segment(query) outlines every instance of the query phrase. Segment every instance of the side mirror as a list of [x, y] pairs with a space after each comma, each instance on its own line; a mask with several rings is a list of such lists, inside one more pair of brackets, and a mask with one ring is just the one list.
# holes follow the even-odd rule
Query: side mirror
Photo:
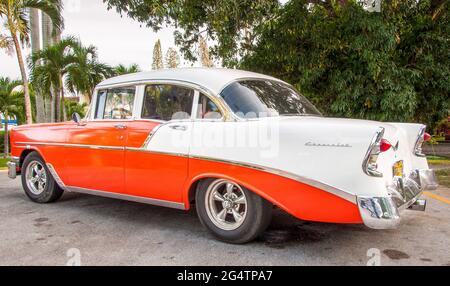
[[72, 114], [72, 120], [79, 125], [80, 125], [81, 121], [81, 116], [77, 113], [76, 112]]

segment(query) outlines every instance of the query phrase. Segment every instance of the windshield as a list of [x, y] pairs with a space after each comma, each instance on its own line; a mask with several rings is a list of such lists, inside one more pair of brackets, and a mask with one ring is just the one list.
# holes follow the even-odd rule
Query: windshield
[[298, 94], [294, 89], [283, 83], [275, 81], [265, 80], [245, 80], [232, 83], [221, 92], [221, 96], [229, 106], [234, 113], [243, 118], [263, 117], [267, 117], [283, 115], [321, 115], [319, 111], [304, 97]]

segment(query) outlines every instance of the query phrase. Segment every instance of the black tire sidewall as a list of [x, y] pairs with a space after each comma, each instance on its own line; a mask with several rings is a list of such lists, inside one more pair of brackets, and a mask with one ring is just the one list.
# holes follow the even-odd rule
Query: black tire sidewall
[[207, 213], [205, 205], [206, 193], [208, 186], [217, 179], [207, 179], [200, 182], [196, 194], [196, 208], [198, 216], [202, 224], [216, 237], [220, 240], [226, 242], [240, 244], [248, 242], [254, 239], [262, 232], [266, 229], [270, 222], [272, 206], [271, 204], [259, 196], [242, 186], [241, 187], [245, 194], [247, 201], [247, 214], [242, 224], [236, 230], [224, 230], [218, 227], [212, 222]]
[[[35, 202], [40, 203], [47, 203], [51, 202], [61, 195], [56, 192], [60, 191], [48, 168], [46, 164], [40, 155], [36, 152], [31, 152], [33, 153], [28, 154], [24, 161], [22, 165], [22, 172], [21, 179], [23, 188], [28, 198]], [[42, 164], [45, 170], [47, 179], [46, 185], [44, 190], [41, 194], [37, 195], [32, 193], [28, 187], [26, 180], [26, 170], [29, 164], [34, 161], [37, 161]]]

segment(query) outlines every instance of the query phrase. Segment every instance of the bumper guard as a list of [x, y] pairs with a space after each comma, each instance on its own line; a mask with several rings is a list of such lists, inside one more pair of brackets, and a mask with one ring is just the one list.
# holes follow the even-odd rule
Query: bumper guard
[[406, 178], [395, 177], [392, 184], [388, 188], [389, 197], [357, 197], [359, 210], [363, 221], [367, 227], [377, 229], [389, 229], [396, 228], [399, 224], [401, 220], [400, 211], [408, 208], [412, 210], [425, 210], [426, 200], [417, 200], [424, 190], [433, 190], [437, 188], [438, 184], [434, 170], [428, 169], [424, 170], [415, 170]]

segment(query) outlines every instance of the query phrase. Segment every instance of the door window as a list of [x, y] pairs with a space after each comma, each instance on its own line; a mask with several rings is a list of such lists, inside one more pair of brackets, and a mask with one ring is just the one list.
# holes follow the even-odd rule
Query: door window
[[95, 117], [97, 119], [132, 119], [133, 115], [133, 110], [135, 94], [135, 87], [129, 88], [117, 88], [99, 91], [97, 97], [97, 107]]
[[209, 98], [203, 94], [200, 94], [198, 103], [197, 114], [196, 118], [199, 119], [218, 119], [222, 118], [222, 114], [221, 114], [219, 109], [215, 103]]
[[162, 84], [157, 85], [150, 85], [146, 87], [145, 92], [142, 112], [141, 117], [145, 119], [155, 119], [167, 121], [174, 119], [190, 119], [194, 95], [194, 90], [187, 88], [174, 85]]

